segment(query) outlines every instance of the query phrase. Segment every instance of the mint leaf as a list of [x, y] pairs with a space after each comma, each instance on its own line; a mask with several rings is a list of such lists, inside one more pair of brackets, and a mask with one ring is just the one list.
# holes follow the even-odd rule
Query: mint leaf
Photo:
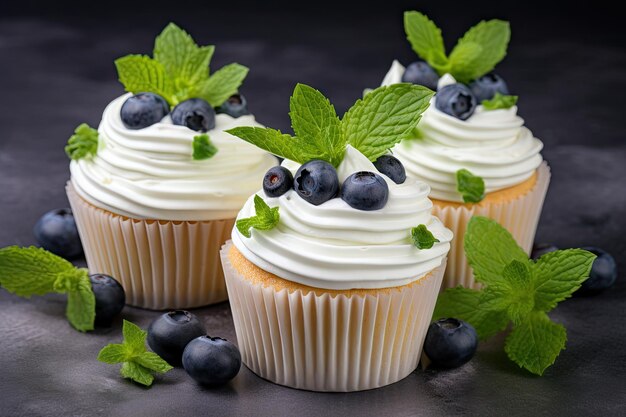
[[413, 243], [418, 249], [429, 249], [433, 247], [434, 243], [439, 242], [427, 228], [424, 224], [421, 224], [411, 229], [411, 235]]
[[170, 365], [158, 355], [156, 353], [147, 351], [142, 353], [135, 357], [134, 361], [138, 364], [150, 370], [161, 373], [164, 373], [172, 369], [172, 366]]
[[[466, 60], [455, 59], [455, 64], [451, 65], [450, 72], [458, 82], [467, 83], [493, 70], [498, 63], [505, 57], [507, 48], [510, 38], [510, 28], [509, 23], [501, 20], [494, 19], [489, 21], [483, 21], [468, 30], [465, 34], [458, 42], [450, 54], [451, 59], [456, 56], [466, 55]], [[480, 46], [480, 53], [472, 52], [473, 58], [468, 54], [469, 48], [465, 45], [469, 43]]]
[[120, 82], [124, 85], [126, 91], [136, 94], [142, 92], [152, 92], [161, 96], [172, 105], [178, 104], [173, 97], [174, 90], [171, 80], [166, 76], [165, 69], [161, 63], [147, 56], [139, 55], [129, 55], [115, 60]]
[[151, 386], [154, 380], [154, 377], [150, 371], [146, 368], [135, 362], [124, 362], [120, 370], [122, 377], [130, 379], [136, 382], [145, 386]]
[[313, 144], [319, 150], [317, 158], [324, 160], [336, 167], [340, 164], [344, 156], [346, 145], [341, 132], [341, 124], [334, 107], [322, 93], [315, 89], [303, 84], [297, 84], [290, 99], [290, 116], [294, 133], [301, 139]]
[[138, 326], [131, 322], [124, 319], [123, 324], [123, 337], [124, 339], [123, 344], [127, 347], [129, 354], [131, 358], [137, 355], [146, 351], [145, 344], [147, 336], [147, 332], [143, 330]]
[[69, 138], [67, 145], [65, 147], [65, 151], [68, 157], [73, 160], [78, 160], [84, 158], [90, 158], [96, 155], [98, 147], [98, 131], [83, 123], [76, 128], [73, 135]]
[[472, 268], [477, 281], [487, 285], [496, 284], [502, 279], [502, 273], [505, 267], [513, 261], [528, 262], [528, 256], [517, 244], [509, 232], [494, 220], [480, 216], [473, 216], [469, 222], [464, 239], [464, 245], [465, 253], [469, 263]]
[[194, 137], [193, 142], [193, 152], [192, 156], [194, 160], [203, 160], [208, 159], [214, 156], [218, 151], [218, 150], [211, 142], [208, 134], [202, 134]]
[[413, 49], [420, 57], [426, 61], [441, 74], [445, 73], [448, 65], [448, 61], [446, 57], [444, 44], [441, 31], [434, 22], [425, 15], [416, 11], [409, 11], [404, 13], [404, 26], [407, 37]]
[[451, 52], [449, 59], [450, 63], [450, 72], [454, 69], [455, 75], [464, 78], [467, 76], [472, 76], [472, 71], [468, 72], [465, 70], [471, 70], [471, 68], [466, 67], [466, 63], [471, 62], [479, 57], [483, 51], [483, 47], [479, 44], [475, 42], [466, 42], [459, 45]]
[[534, 270], [535, 272], [534, 280], [535, 300], [536, 309], [547, 312], [556, 307], [557, 303], [571, 296], [589, 276], [593, 262], [596, 257], [593, 253], [579, 249], [567, 249], [548, 253], [537, 260]]
[[522, 262], [517, 260], [513, 260], [503, 269], [501, 282], [496, 282], [492, 283], [485, 289], [481, 298], [481, 305], [485, 308], [495, 311], [503, 311], [507, 313], [508, 318], [516, 324], [520, 323], [534, 308], [534, 300], [532, 290], [532, 274], [527, 262]]
[[255, 194], [254, 201], [256, 215], [252, 217], [238, 220], [237, 219], [236, 226], [240, 233], [249, 239], [251, 236], [250, 228], [255, 228], [259, 230], [269, 230], [273, 228], [278, 224], [279, 218], [279, 207], [270, 208], [261, 197]]
[[485, 110], [507, 109], [512, 107], [516, 104], [518, 100], [518, 96], [512, 95], [503, 95], [497, 91], [494, 96], [491, 100], [483, 100], [481, 103]]
[[345, 141], [357, 149], [372, 161], [374, 161], [410, 134], [415, 128], [420, 119], [423, 112], [428, 108], [430, 100], [434, 93], [425, 87], [411, 84], [402, 83], [378, 88], [357, 101], [344, 115], [341, 125]]
[[86, 270], [81, 270], [82, 273], [76, 283], [75, 288], [67, 292], [68, 297], [66, 311], [66, 316], [71, 325], [76, 329], [83, 332], [94, 329], [95, 313], [95, 296], [93, 292], [89, 276]]
[[249, 70], [247, 67], [234, 63], [225, 66], [217, 71], [206, 80], [198, 84], [193, 91], [194, 94], [208, 102], [212, 107], [217, 107], [224, 103], [229, 97], [236, 93], [246, 76]]
[[110, 364], [120, 363], [126, 361], [128, 358], [128, 353], [125, 345], [121, 344], [109, 344], [102, 348], [99, 353], [97, 359], [99, 361]]
[[22, 248], [15, 246], [11, 246], [0, 249], [0, 285], [13, 294], [23, 297], [29, 297], [33, 295], [42, 295], [54, 291], [54, 284], [60, 273], [74, 273], [76, 269], [70, 262], [43, 249], [34, 247]]
[[485, 186], [484, 181], [480, 176], [476, 176], [466, 169], [459, 169], [456, 173], [457, 190], [461, 195], [465, 203], [477, 203], [483, 200], [485, 196]]
[[303, 164], [313, 159], [316, 159], [318, 155], [318, 149], [311, 143], [297, 137], [293, 137], [288, 134], [284, 134], [277, 130], [268, 128], [252, 127], [237, 127], [226, 131], [228, 133], [280, 157], [294, 161]]
[[542, 375], [546, 368], [553, 364], [562, 349], [564, 349], [567, 338], [565, 328], [561, 325], [552, 322], [545, 313], [536, 311], [521, 323], [513, 328], [513, 330], [507, 338], [505, 342], [505, 350], [510, 359], [516, 363], [521, 367], [537, 375]]

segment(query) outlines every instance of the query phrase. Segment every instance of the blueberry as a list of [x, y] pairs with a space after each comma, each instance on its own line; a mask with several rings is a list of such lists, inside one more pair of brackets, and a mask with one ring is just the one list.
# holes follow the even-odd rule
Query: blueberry
[[424, 351], [430, 360], [436, 365], [447, 368], [453, 368], [461, 366], [470, 360], [474, 355], [476, 351], [478, 343], [478, 339], [476, 331], [469, 323], [453, 318], [443, 318], [431, 324], [428, 330], [424, 344]]
[[108, 275], [100, 274], [90, 275], [91, 285], [95, 296], [96, 306], [96, 312], [95, 323], [102, 326], [110, 326], [113, 319], [121, 312], [125, 305], [125, 291], [118, 281]]
[[228, 114], [234, 118], [237, 118], [241, 116], [250, 114], [247, 107], [247, 101], [243, 95], [239, 94], [235, 94], [226, 100], [220, 107], [216, 108], [216, 112], [219, 114], [220, 113]]
[[476, 107], [477, 103], [476, 99], [468, 88], [464, 84], [455, 83], [443, 87], [437, 92], [435, 102], [436, 108], [445, 113], [455, 117], [461, 120], [466, 120], [472, 115]]
[[585, 247], [581, 248], [595, 254], [598, 257], [593, 262], [589, 278], [583, 282], [581, 288], [575, 293], [578, 295], [589, 295], [596, 294], [612, 286], [615, 282], [617, 278], [617, 265], [615, 260], [612, 255], [599, 248], [593, 247]]
[[379, 157], [374, 163], [374, 164], [378, 171], [385, 175], [397, 184], [401, 184], [405, 182], [406, 178], [406, 174], [405, 169], [403, 165], [398, 159], [391, 155], [386, 154]]
[[225, 384], [236, 376], [240, 369], [241, 365], [241, 356], [237, 347], [230, 342], [222, 338], [206, 336], [201, 336], [191, 341], [184, 350], [182, 360], [184, 369], [192, 378], [200, 384], [208, 386], [216, 386]]
[[288, 169], [282, 166], [276, 166], [269, 169], [265, 175], [263, 181], [263, 188], [266, 194], [271, 197], [279, 197], [284, 194], [293, 187], [293, 175]]
[[484, 100], [489, 100], [493, 98], [497, 92], [503, 95], [508, 95], [509, 91], [506, 82], [499, 76], [493, 73], [490, 73], [482, 76], [469, 84], [470, 89], [474, 95], [478, 103], [480, 103]]
[[332, 165], [324, 161], [318, 160], [313, 160], [304, 164], [298, 169], [294, 178], [294, 188], [298, 195], [306, 201], [314, 205], [319, 205], [337, 196], [339, 189], [339, 183], [336, 170]]
[[171, 114], [172, 124], [185, 126], [195, 131], [205, 132], [214, 128], [215, 126], [215, 111], [205, 100], [198, 98], [191, 98], [180, 103], [174, 108]]
[[382, 177], [374, 173], [366, 171], [361, 171], [351, 175], [344, 181], [341, 191], [341, 198], [349, 205], [353, 208], [360, 210], [368, 211], [377, 210], [383, 208], [387, 202], [389, 194], [388, 185]]
[[538, 259], [545, 254], [559, 250], [555, 245], [548, 243], [538, 243], [540, 244], [535, 243], [532, 250], [531, 254], [531, 258], [534, 260]]
[[122, 105], [120, 114], [123, 124], [129, 129], [135, 130], [145, 128], [161, 121], [169, 112], [169, 106], [165, 100], [159, 95], [152, 93], [139, 93], [128, 98]]
[[407, 66], [402, 76], [401, 81], [403, 82], [416, 84], [424, 86], [432, 90], [437, 90], [437, 86], [439, 79], [439, 77], [435, 70], [428, 64], [424, 61], [416, 61]]
[[55, 254], [68, 259], [76, 258], [83, 253], [82, 245], [80, 239], [77, 227], [71, 209], [67, 208], [63, 208], [50, 211], [44, 214], [37, 222], [34, 227], [34, 234], [41, 247]]
[[180, 366], [184, 349], [190, 341], [206, 333], [205, 327], [194, 314], [183, 310], [177, 310], [165, 313], [151, 323], [148, 329], [148, 335], [147, 340], [151, 349], [171, 365], [176, 366]]

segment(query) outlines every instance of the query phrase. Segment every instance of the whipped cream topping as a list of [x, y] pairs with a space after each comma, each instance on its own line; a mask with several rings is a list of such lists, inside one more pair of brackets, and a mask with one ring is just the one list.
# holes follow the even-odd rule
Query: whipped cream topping
[[211, 159], [193, 161], [193, 137], [201, 134], [186, 127], [172, 124], [168, 115], [160, 122], [146, 128], [137, 130], [126, 129], [121, 120], [120, 113], [121, 107], [130, 94], [125, 94], [111, 102], [105, 109], [99, 129], [99, 148], [96, 157], [71, 162], [70, 166], [72, 183], [80, 195], [94, 205], [119, 214], [135, 218], [180, 221], [198, 221], [234, 218], [250, 194], [257, 190], [266, 171], [277, 163], [275, 157], [223, 131], [238, 126], [260, 126], [251, 115], [236, 118], [223, 114], [216, 115], [216, 127], [207, 133], [218, 151]]
[[[404, 140], [393, 149], [394, 154], [403, 162], [408, 174], [424, 181], [432, 187], [431, 198], [462, 203], [462, 197], [456, 190], [456, 171], [463, 168], [483, 178], [487, 193], [520, 184], [532, 176], [543, 160], [540, 154], [543, 145], [524, 124], [524, 120], [517, 115], [517, 107], [487, 111], [479, 104], [471, 117], [463, 121], [438, 110], [435, 105], [436, 95], [431, 101], [431, 105], [424, 113], [418, 127], [422, 138], [414, 140]], [[400, 83], [404, 68], [398, 61], [394, 61], [382, 84], [387, 85]], [[445, 74], [440, 79], [438, 88], [456, 82], [451, 75]]]
[[[389, 198], [385, 208], [373, 211], [362, 211], [354, 209], [340, 198], [334, 198], [318, 206], [310, 204], [300, 197], [292, 190], [277, 198], [268, 197], [262, 190], [257, 193], [271, 207], [279, 206], [280, 220], [276, 227], [267, 231], [251, 229], [251, 238], [246, 238], [235, 227], [232, 234], [234, 245], [246, 258], [259, 267], [287, 280], [314, 287], [327, 289], [384, 288], [405, 285], [422, 277], [441, 264], [449, 251], [452, 232], [444, 227], [438, 218], [431, 214], [432, 203], [428, 198], [429, 186], [410, 177], [402, 184], [396, 184], [384, 175], [379, 173], [389, 185]], [[348, 145], [345, 157], [337, 170], [340, 184], [352, 173], [360, 171], [378, 172], [372, 163], [363, 155]], [[419, 250], [411, 243], [410, 230], [423, 223], [439, 241], [431, 249]], [[239, 214], [238, 219], [254, 216], [255, 212], [252, 195]], [[286, 160], [283, 165], [295, 173], [299, 165]]]

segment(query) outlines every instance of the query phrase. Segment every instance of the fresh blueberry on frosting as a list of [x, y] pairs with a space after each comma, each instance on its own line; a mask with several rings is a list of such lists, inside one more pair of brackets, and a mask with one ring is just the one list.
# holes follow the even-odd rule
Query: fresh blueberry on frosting
[[469, 84], [470, 89], [479, 103], [485, 100], [491, 100], [497, 92], [503, 95], [509, 95], [509, 90], [507, 84], [500, 76], [494, 73], [490, 73], [480, 77]]
[[293, 175], [288, 169], [282, 166], [271, 167], [265, 175], [263, 181], [263, 189], [266, 194], [271, 197], [278, 197], [284, 194], [293, 187]]
[[387, 184], [382, 177], [372, 172], [362, 171], [351, 175], [344, 181], [341, 191], [341, 198], [349, 205], [353, 208], [360, 210], [368, 211], [377, 210], [383, 208], [387, 202], [389, 195], [389, 189]]
[[429, 64], [421, 60], [412, 63], [407, 66], [402, 76], [401, 81], [404, 82], [422, 85], [432, 90], [436, 90], [439, 79], [439, 76], [433, 68]]
[[161, 121], [169, 112], [169, 105], [162, 97], [156, 94], [148, 92], [144, 92], [132, 96], [127, 99], [122, 106], [120, 113], [121, 119], [126, 128], [135, 130], [145, 128]]
[[248, 110], [246, 98], [240, 94], [234, 94], [227, 99], [222, 105], [216, 108], [216, 113], [221, 114], [227, 114], [235, 118], [250, 114]]
[[299, 168], [294, 178], [294, 189], [301, 198], [314, 205], [319, 205], [337, 196], [339, 189], [339, 182], [336, 170], [332, 165], [327, 162], [320, 160], [314, 160], [306, 163]]
[[173, 124], [178, 125], [185, 126], [195, 131], [203, 132], [207, 132], [215, 127], [215, 111], [205, 100], [198, 98], [192, 98], [182, 102], [175, 107], [172, 112], [171, 117]]
[[386, 154], [379, 157], [374, 163], [377, 170], [388, 177], [397, 184], [401, 184], [405, 182], [406, 178], [406, 174], [405, 169], [403, 165], [398, 159], [391, 155]]
[[437, 109], [461, 120], [466, 120], [473, 114], [477, 104], [476, 99], [470, 90], [464, 85], [456, 82], [455, 84], [447, 85], [441, 88], [436, 95], [435, 104]]

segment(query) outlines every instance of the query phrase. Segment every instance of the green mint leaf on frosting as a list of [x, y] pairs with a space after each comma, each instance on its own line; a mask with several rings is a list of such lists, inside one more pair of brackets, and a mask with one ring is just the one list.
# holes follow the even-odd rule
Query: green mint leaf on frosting
[[169, 77], [167, 77], [164, 66], [160, 63], [147, 56], [139, 55], [129, 55], [115, 60], [120, 82], [124, 85], [126, 91], [136, 94], [142, 92], [152, 92], [161, 96], [171, 104], [175, 104], [174, 99], [174, 87]]
[[192, 156], [194, 160], [203, 160], [208, 159], [214, 156], [218, 151], [218, 150], [211, 142], [208, 134], [202, 134], [193, 137], [193, 152]]
[[428, 249], [432, 248], [435, 243], [439, 242], [427, 228], [424, 224], [421, 224], [411, 229], [411, 236], [414, 246], [420, 249]]
[[432, 67], [441, 72], [445, 72], [448, 65], [448, 60], [446, 56], [443, 38], [440, 30], [433, 21], [429, 19], [426, 15], [416, 11], [409, 11], [404, 13], [404, 26], [407, 37], [413, 49], [420, 57], [428, 62]]
[[483, 100], [481, 103], [485, 110], [507, 109], [515, 106], [518, 100], [518, 96], [512, 95], [503, 95], [497, 91], [495, 95], [491, 100]]
[[67, 293], [68, 299], [66, 313], [67, 319], [74, 328], [80, 331], [93, 330], [95, 317], [95, 300], [88, 274], [86, 269], [79, 269], [66, 260], [43, 249], [34, 247], [24, 248], [13, 246], [0, 249], [0, 285], [10, 292], [22, 297], [29, 297], [33, 295], [42, 295], [53, 292]]
[[465, 203], [477, 203], [483, 200], [485, 196], [485, 187], [484, 180], [480, 177], [476, 176], [466, 169], [459, 169], [456, 173], [457, 190], [461, 195]]
[[205, 99], [212, 107], [217, 107], [224, 103], [229, 97], [236, 93], [246, 76], [249, 70], [247, 67], [234, 63], [225, 66], [217, 71], [206, 80], [200, 83], [198, 83], [192, 94]]
[[77, 160], [85, 158], [90, 158], [96, 155], [98, 148], [98, 131], [83, 123], [76, 128], [73, 135], [70, 137], [66, 146], [65, 151], [68, 157], [73, 160]]
[[236, 226], [240, 233], [249, 239], [251, 235], [250, 229], [253, 228], [260, 230], [270, 230], [278, 224], [279, 220], [279, 207], [270, 208], [260, 196], [256, 195], [254, 197], [254, 202], [256, 215], [252, 217], [237, 220]]
[[110, 344], [102, 348], [98, 356], [98, 360], [105, 363], [112, 364], [121, 363], [122, 365], [120, 372], [122, 376], [145, 386], [151, 386], [154, 379], [153, 373], [165, 373], [174, 368], [155, 353], [147, 351], [146, 346], [146, 342], [147, 332], [131, 322], [124, 320], [123, 325], [123, 335], [124, 341], [120, 344]]
[[551, 321], [546, 313], [574, 292], [589, 275], [595, 255], [584, 250], [574, 249], [553, 252], [545, 255], [536, 262], [529, 260], [527, 255], [515, 242], [509, 232], [493, 220], [483, 217], [474, 217], [470, 220], [465, 236], [464, 244], [466, 255], [476, 277], [484, 286], [482, 290], [473, 290], [461, 288], [447, 289], [438, 299], [434, 318], [454, 317], [467, 321], [474, 326], [482, 340], [506, 328], [512, 322], [512, 330], [505, 341], [505, 350], [510, 359], [523, 368], [538, 375], [542, 375], [546, 368], [553, 364], [566, 342], [566, 332], [564, 327]]

